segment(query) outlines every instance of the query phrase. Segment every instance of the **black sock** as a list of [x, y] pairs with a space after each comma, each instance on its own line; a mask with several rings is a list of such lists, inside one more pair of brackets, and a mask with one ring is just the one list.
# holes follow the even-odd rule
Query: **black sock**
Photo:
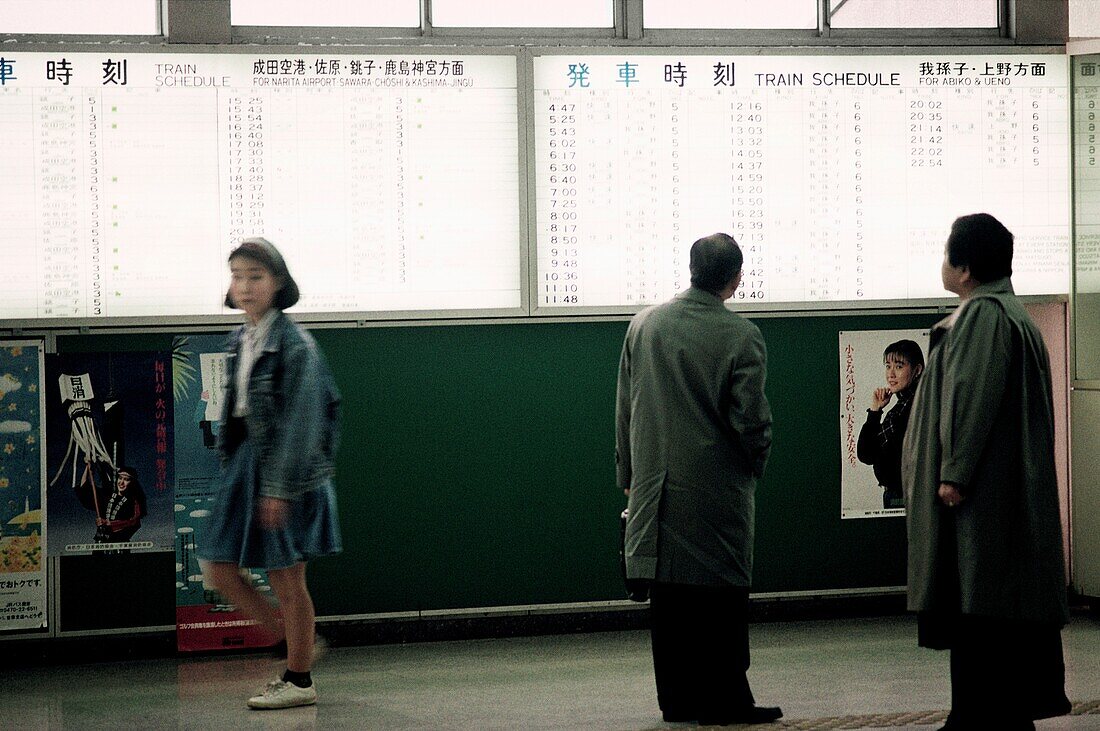
[[291, 683], [302, 688], [307, 688], [313, 685], [310, 672], [296, 672], [286, 669], [282, 677], [282, 681]]

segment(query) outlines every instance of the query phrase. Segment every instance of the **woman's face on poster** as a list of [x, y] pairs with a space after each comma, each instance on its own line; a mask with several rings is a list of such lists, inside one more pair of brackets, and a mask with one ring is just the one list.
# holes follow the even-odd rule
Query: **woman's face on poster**
[[117, 486], [118, 492], [123, 493], [128, 489], [131, 479], [131, 474], [124, 472], [119, 472], [117, 478]]
[[885, 362], [886, 381], [890, 392], [894, 394], [903, 391], [911, 385], [920, 372], [920, 366], [915, 367], [902, 357], [892, 353], [886, 357]]

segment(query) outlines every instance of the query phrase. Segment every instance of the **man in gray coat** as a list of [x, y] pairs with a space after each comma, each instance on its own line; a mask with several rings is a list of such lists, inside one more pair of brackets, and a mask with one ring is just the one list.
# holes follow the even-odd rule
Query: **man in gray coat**
[[903, 444], [902, 479], [906, 497], [909, 546], [908, 605], [918, 613], [919, 644], [936, 649], [951, 649], [952, 708], [945, 729], [1028, 729], [1036, 719], [1068, 713], [1060, 630], [1068, 619], [1060, 517], [1054, 455], [1054, 430], [1050, 366], [1043, 338], [1014, 294], [1010, 278], [1014, 236], [989, 214], [974, 214], [956, 219], [947, 242], [941, 276], [946, 289], [962, 298], [955, 312], [932, 329], [927, 368], [915, 396], [909, 427]]
[[732, 236], [715, 234], [694, 242], [690, 254], [691, 287], [670, 301], [641, 311], [628, 326], [620, 364], [617, 399], [617, 479], [630, 498], [625, 550], [627, 578], [651, 581], [652, 644], [658, 701], [665, 720], [718, 724], [774, 721], [782, 715], [779, 708], [756, 707], [746, 676], [749, 663], [747, 618], [754, 532], [754, 489], [765, 465], [771, 442], [771, 413], [764, 391], [766, 363], [765, 345], [757, 327], [724, 307], [741, 282], [742, 253]]

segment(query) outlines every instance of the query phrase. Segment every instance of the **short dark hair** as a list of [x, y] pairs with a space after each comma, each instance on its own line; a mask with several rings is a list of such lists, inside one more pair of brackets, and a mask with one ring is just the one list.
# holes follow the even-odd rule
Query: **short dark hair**
[[692, 286], [716, 294], [726, 289], [743, 266], [743, 254], [735, 239], [724, 233], [715, 233], [694, 242], [690, 250], [690, 269]]
[[[289, 273], [286, 263], [278, 249], [267, 239], [260, 237], [245, 238], [229, 255], [227, 260], [231, 262], [236, 258], [244, 257], [258, 262], [274, 276], [282, 279], [282, 285], [274, 297], [272, 306], [280, 310], [285, 310], [298, 302], [300, 297], [298, 286]], [[224, 303], [228, 307], [238, 310], [228, 291]]]
[[117, 468], [115, 482], [112, 486], [112, 490], [117, 489], [117, 475], [124, 473], [130, 476], [130, 480], [127, 490], [133, 498], [141, 507], [141, 513], [143, 517], [148, 515], [147, 498], [137, 472], [133, 467], [127, 465], [123, 465]]
[[1011, 275], [1014, 237], [1003, 224], [990, 214], [980, 213], [958, 217], [954, 222], [947, 243], [947, 259], [953, 267], [967, 267], [972, 277], [980, 283], [991, 282]]
[[883, 352], [883, 362], [886, 363], [889, 356], [893, 355], [905, 360], [905, 361], [912, 366], [920, 365], [923, 370], [925, 363], [923, 352], [919, 344], [912, 340], [904, 339], [890, 344]]

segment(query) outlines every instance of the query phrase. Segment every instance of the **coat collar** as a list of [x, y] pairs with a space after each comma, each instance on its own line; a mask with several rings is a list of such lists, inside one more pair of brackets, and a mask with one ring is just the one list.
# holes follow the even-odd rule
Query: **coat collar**
[[709, 292], [693, 286], [688, 289], [676, 295], [676, 299], [685, 300], [705, 305], [721, 308], [725, 309], [725, 303], [717, 296]]
[[[932, 328], [933, 333], [932, 340], [938, 343], [940, 334], [951, 329], [969, 302], [978, 297], [1015, 294], [1010, 277], [1005, 277], [978, 285], [971, 293], [971, 297], [964, 301], [949, 315], [935, 324]], [[938, 335], [935, 331], [941, 331]]]
[[971, 294], [971, 298], [988, 295], [1005, 294], [1014, 294], [1014, 290], [1009, 276], [1000, 279], [981, 284], [976, 287]]
[[286, 315], [279, 309], [273, 307], [274, 316], [268, 325], [268, 331], [264, 341], [263, 352], [277, 352], [281, 349], [284, 332], [289, 321]]
[[[268, 330], [264, 342], [263, 352], [277, 352], [281, 350], [282, 342], [290, 320], [281, 310], [273, 309], [274, 315], [272, 320], [267, 324]], [[236, 353], [245, 332], [247, 325], [241, 325], [232, 332], [227, 348], [230, 354]]]
[[[270, 308], [256, 324], [246, 322], [244, 326], [243, 335], [251, 340], [251, 342], [266, 346], [269, 335], [280, 311], [276, 308]], [[262, 347], [261, 350], [266, 350], [266, 347]]]

